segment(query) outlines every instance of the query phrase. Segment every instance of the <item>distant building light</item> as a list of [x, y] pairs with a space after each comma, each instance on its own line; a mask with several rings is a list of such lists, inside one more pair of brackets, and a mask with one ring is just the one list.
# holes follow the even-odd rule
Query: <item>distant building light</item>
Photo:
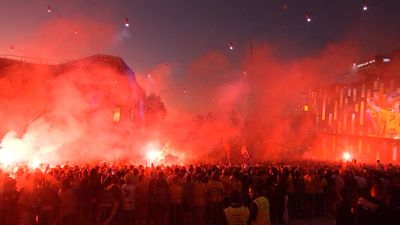
[[375, 59], [368, 61], [357, 65], [357, 69], [358, 68], [371, 64], [375, 63]]
[[117, 107], [113, 109], [112, 117], [112, 121], [114, 122], [118, 122], [120, 121], [121, 113], [121, 109]]
[[391, 62], [391, 59], [389, 58], [383, 58], [383, 62], [387, 63]]

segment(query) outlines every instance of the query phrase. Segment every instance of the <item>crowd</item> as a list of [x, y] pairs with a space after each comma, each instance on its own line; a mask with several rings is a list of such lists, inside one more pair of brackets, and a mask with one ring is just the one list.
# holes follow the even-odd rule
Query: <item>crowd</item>
[[260, 164], [242, 165], [220, 164], [213, 165], [203, 164], [184, 166], [142, 166], [104, 163], [92, 165], [66, 165], [32, 170], [26, 166], [21, 166], [12, 172], [0, 171], [0, 225], [7, 225], [105, 225], [109, 224], [144, 225], [198, 225], [283, 224], [294, 218], [304, 218], [320, 216], [335, 216], [337, 225], [390, 224], [400, 224], [400, 167], [393, 165], [384, 165], [379, 162], [375, 165], [360, 164], [355, 162], [331, 162], [301, 161], [288, 163], [271, 162]]

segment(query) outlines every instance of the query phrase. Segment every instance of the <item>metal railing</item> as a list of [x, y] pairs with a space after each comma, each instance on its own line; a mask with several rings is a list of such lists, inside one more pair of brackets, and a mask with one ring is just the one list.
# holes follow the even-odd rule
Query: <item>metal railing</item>
[[[118, 211], [115, 215], [114, 221], [119, 221], [114, 224], [129, 225], [221, 225], [224, 217], [223, 208], [227, 206], [226, 202], [208, 202], [204, 205], [199, 205], [180, 203], [166, 203], [162, 204], [150, 199], [140, 201], [136, 201], [136, 206], [134, 211], [124, 211], [121, 204]], [[44, 206], [35, 204], [22, 206], [17, 204], [0, 204], [0, 225], [90, 225], [102, 225], [111, 213], [113, 205], [97, 201], [73, 204], [73, 212], [68, 214], [62, 213], [63, 206], [59, 204], [48, 205]], [[334, 204], [333, 193], [328, 193], [319, 196], [315, 195], [307, 196], [302, 193], [294, 193], [288, 197], [287, 208], [290, 218], [321, 216], [333, 213], [329, 208]], [[277, 200], [274, 196], [270, 198], [270, 212], [272, 224], [280, 223]]]

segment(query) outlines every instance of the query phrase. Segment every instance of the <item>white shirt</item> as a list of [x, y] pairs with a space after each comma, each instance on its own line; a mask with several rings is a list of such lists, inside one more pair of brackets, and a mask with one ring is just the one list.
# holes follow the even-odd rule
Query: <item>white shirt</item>
[[135, 193], [136, 187], [132, 184], [123, 184], [121, 188], [122, 190], [123, 198], [123, 202], [124, 210], [134, 210], [135, 208]]

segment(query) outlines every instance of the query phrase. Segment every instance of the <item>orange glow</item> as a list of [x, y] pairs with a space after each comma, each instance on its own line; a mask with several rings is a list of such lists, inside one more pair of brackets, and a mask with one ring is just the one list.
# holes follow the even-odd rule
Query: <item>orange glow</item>
[[146, 162], [152, 164], [154, 163], [157, 164], [164, 159], [165, 156], [163, 151], [161, 150], [162, 148], [158, 141], [150, 141], [144, 148]]
[[51, 140], [45, 141], [48, 143], [43, 143], [39, 144], [36, 136], [32, 135], [26, 135], [21, 138], [16, 137], [16, 132], [8, 132], [0, 143], [0, 164], [4, 167], [10, 166], [21, 162], [26, 163], [32, 168], [37, 168], [43, 161], [45, 157], [47, 162], [53, 161], [54, 157], [53, 153], [59, 146], [51, 144]]
[[8, 166], [17, 162], [21, 161], [25, 159], [24, 156], [26, 152], [26, 148], [24, 148], [24, 143], [19, 139], [15, 138], [15, 132], [11, 132], [7, 134], [3, 140], [0, 145], [0, 163], [4, 166]]
[[352, 157], [352, 155], [348, 152], [344, 152], [342, 156], [343, 160], [346, 161], [350, 161]]
[[18, 154], [16, 154], [16, 152], [4, 150], [3, 149], [0, 153], [0, 164], [4, 165], [2, 166], [7, 166], [11, 164], [15, 163], [18, 158]]
[[114, 108], [113, 112], [112, 119], [114, 122], [119, 122], [121, 117], [121, 115], [120, 108]]
[[151, 150], [146, 153], [146, 157], [148, 161], [153, 163], [156, 162], [157, 162], [163, 159], [163, 152], [159, 150], [155, 149]]
[[303, 110], [306, 112], [310, 111], [309, 110], [309, 106], [308, 105], [304, 105]]
[[29, 168], [33, 168], [35, 169], [39, 167], [42, 162], [39, 158], [40, 157], [35, 156], [37, 157], [35, 157], [27, 164], [31, 167]]

